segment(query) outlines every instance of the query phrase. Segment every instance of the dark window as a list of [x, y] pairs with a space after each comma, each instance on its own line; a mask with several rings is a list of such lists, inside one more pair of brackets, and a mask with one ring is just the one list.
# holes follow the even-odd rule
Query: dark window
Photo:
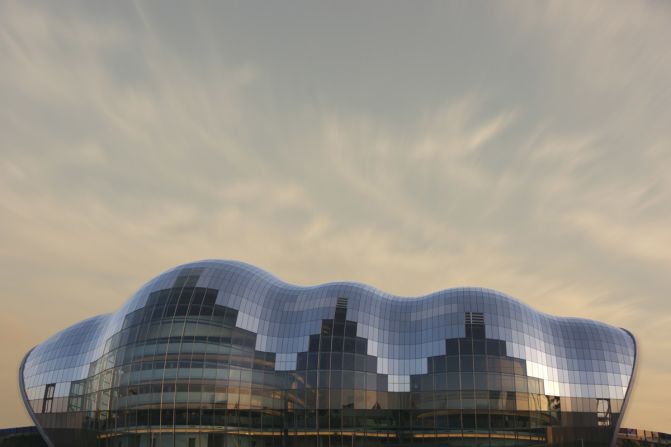
[[376, 371], [377, 373], [377, 357], [371, 356], [366, 356], [366, 371], [375, 373]]
[[366, 361], [364, 356], [362, 355], [355, 355], [354, 360], [355, 358], [355, 364], [354, 369], [357, 371], [365, 371]]
[[331, 369], [336, 369], [338, 370], [342, 369], [342, 353], [338, 352], [333, 352], [331, 355]]
[[319, 335], [310, 335], [309, 344], [309, 351], [311, 352], [315, 352], [319, 350]]
[[320, 350], [323, 352], [327, 352], [331, 351], [331, 344], [332, 340], [331, 336], [328, 336], [322, 335], [320, 345]]
[[296, 369], [299, 370], [305, 370], [307, 367], [307, 353], [303, 352], [301, 352], [297, 354], [297, 365]]
[[462, 356], [461, 359], [461, 371], [473, 372], [474, 368], [474, 357], [472, 356], [468, 355], [466, 356]]
[[473, 353], [472, 340], [470, 339], [460, 339], [460, 351], [461, 355], [469, 355]]
[[446, 368], [447, 372], [458, 372], [459, 370], [459, 357], [455, 356], [448, 356], [446, 359]]
[[475, 415], [470, 413], [464, 413], [463, 416], [463, 426], [464, 430], [472, 430], [476, 428], [475, 423]]
[[455, 356], [459, 355], [459, 340], [457, 339], [447, 339], [446, 342], [446, 355], [451, 356]]
[[462, 372], [461, 375], [461, 386], [462, 390], [470, 390], [474, 389], [474, 380], [473, 373], [471, 372]]
[[446, 361], [445, 357], [441, 356], [438, 356], [433, 358], [433, 372], [437, 373], [441, 373], [446, 371]]
[[350, 321], [346, 321], [345, 326], [345, 335], [349, 337], [355, 337], [356, 335], [356, 330], [357, 326], [355, 322]]
[[337, 299], [337, 300], [335, 316], [335, 320], [338, 321], [344, 322], [346, 318], [348, 299], [346, 298], [341, 297]]
[[314, 353], [310, 353], [309, 355], [308, 353], [308, 362], [307, 369], [314, 370], [312, 369], [317, 369], [318, 365], [318, 354]]
[[367, 352], [367, 339], [363, 338], [356, 338], [355, 345], [355, 349], [357, 354], [366, 354]]
[[355, 368], [354, 354], [346, 353], [345, 353], [343, 357], [343, 369], [348, 370], [354, 370]]
[[326, 336], [331, 335], [332, 335], [333, 331], [333, 327], [334, 323], [333, 320], [323, 320], [322, 323], [321, 333]]
[[450, 429], [461, 429], [461, 413], [457, 413], [455, 414], [449, 414], [448, 417], [448, 425]]
[[499, 340], [491, 340], [491, 339], [486, 341], [486, 346], [487, 354], [495, 356], [501, 355], [499, 348], [500, 344], [499, 345]]
[[434, 374], [434, 385], [436, 390], [446, 390], [447, 388], [447, 375], [444, 373]]
[[483, 313], [479, 312], [465, 312], [465, 333], [467, 338], [481, 339], [485, 339], [485, 326], [484, 317]]
[[485, 372], [486, 370], [486, 360], [485, 356], [476, 356], [478, 355], [474, 356], [474, 371], [479, 372]]
[[333, 351], [342, 352], [343, 350], [343, 337], [341, 336], [333, 336], [332, 341], [332, 346], [331, 350]]

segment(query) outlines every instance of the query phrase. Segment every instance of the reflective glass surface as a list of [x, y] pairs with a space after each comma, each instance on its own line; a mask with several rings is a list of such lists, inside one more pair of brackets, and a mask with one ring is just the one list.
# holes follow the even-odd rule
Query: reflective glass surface
[[618, 426], [635, 364], [635, 341], [628, 331], [590, 320], [555, 317], [535, 311], [514, 298], [489, 289], [456, 288], [413, 299], [395, 296], [357, 283], [333, 283], [312, 287], [296, 287], [252, 266], [233, 261], [205, 261], [177, 267], [148, 282], [115, 313], [91, 318], [60, 332], [30, 351], [22, 366], [22, 389], [30, 414], [54, 446], [204, 446], [501, 445], [610, 445]]

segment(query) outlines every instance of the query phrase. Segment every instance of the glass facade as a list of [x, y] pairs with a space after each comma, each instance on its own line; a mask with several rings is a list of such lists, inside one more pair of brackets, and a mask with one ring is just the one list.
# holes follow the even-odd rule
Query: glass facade
[[230, 446], [313, 446], [538, 445], [613, 446], [634, 369], [636, 350], [634, 338], [625, 330], [584, 319], [554, 317], [536, 311], [509, 296], [489, 289], [455, 288], [416, 298], [402, 298], [357, 283], [336, 283], [298, 288], [250, 265], [229, 261], [203, 261], [174, 268], [145, 284], [117, 313], [90, 318], [51, 337], [26, 355], [20, 371], [21, 389], [29, 412], [48, 443], [55, 446], [174, 446], [197, 447]]

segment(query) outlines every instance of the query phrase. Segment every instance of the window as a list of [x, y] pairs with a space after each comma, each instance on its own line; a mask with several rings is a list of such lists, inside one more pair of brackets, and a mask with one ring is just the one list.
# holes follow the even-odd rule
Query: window
[[51, 413], [52, 411], [53, 400], [55, 388], [55, 383], [47, 384], [45, 388], [44, 396], [43, 400], [42, 413]]
[[610, 399], [597, 399], [597, 412], [598, 426], [611, 426], [612, 415], [611, 410]]
[[485, 324], [484, 317], [483, 313], [479, 312], [465, 312], [465, 333], [467, 338], [484, 339], [485, 337]]

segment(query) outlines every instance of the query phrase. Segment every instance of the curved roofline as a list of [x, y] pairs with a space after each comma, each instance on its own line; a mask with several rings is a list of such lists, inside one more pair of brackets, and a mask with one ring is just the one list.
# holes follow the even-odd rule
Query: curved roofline
[[299, 285], [287, 282], [274, 274], [258, 266], [242, 261], [230, 259], [220, 259], [210, 258], [184, 263], [169, 269], [159, 274], [141, 286], [138, 291], [165, 274], [184, 268], [196, 267], [200, 264], [210, 263], [235, 267], [243, 267], [262, 275], [278, 285], [299, 290], [310, 290], [333, 286], [342, 286], [368, 289], [380, 297], [393, 300], [410, 302], [431, 299], [444, 293], [460, 291], [475, 292], [487, 292], [521, 305], [545, 317], [560, 320], [573, 320], [588, 321], [607, 326], [613, 326], [601, 321], [583, 317], [563, 316], [552, 314], [539, 310], [518, 298], [507, 293], [487, 287], [469, 286], [460, 286], [444, 288], [424, 295], [399, 295], [387, 292], [375, 286], [355, 281], [333, 281], [311, 285]]
[[505, 297], [528, 307], [529, 305], [509, 294], [491, 288], [474, 286], [460, 286], [444, 288], [424, 295], [399, 295], [385, 291], [375, 286], [356, 281], [332, 281], [310, 285], [300, 285], [291, 283], [284, 280], [269, 271], [249, 263], [242, 261], [227, 259], [205, 259], [181, 264], [166, 271], [161, 273], [143, 285], [143, 286], [163, 275], [182, 268], [196, 267], [200, 263], [213, 263], [233, 266], [240, 265], [255, 271], [267, 277], [280, 285], [296, 289], [307, 290], [330, 286], [347, 286], [358, 287], [371, 290], [383, 297], [407, 301], [423, 300], [442, 293], [461, 290], [472, 291], [484, 291]]
[[125, 311], [146, 288], [152, 289], [152, 285], [164, 276], [185, 268], [210, 267], [219, 266], [223, 268], [227, 267], [253, 273], [264, 277], [269, 283], [278, 287], [292, 289], [296, 291], [308, 291], [330, 287], [349, 287], [366, 290], [371, 292], [381, 299], [408, 303], [435, 299], [446, 293], [462, 291], [469, 293], [483, 292], [496, 298], [520, 305], [537, 315], [544, 318], [561, 322], [590, 322], [601, 326], [613, 328], [617, 327], [601, 321], [583, 317], [567, 316], [560, 316], [542, 311], [511, 295], [494, 289], [484, 287], [464, 286], [441, 289], [424, 295], [408, 296], [398, 295], [386, 292], [374, 286], [354, 281], [335, 281], [312, 285], [298, 285], [287, 282], [266, 270], [246, 262], [228, 259], [203, 259], [184, 263], [171, 268], [160, 273], [144, 283], [114, 311], [90, 317], [75, 323], [65, 328], [48, 338], [44, 342], [54, 339], [78, 326], [97, 319], [105, 318], [108, 323], [112, 321], [115, 314]]

